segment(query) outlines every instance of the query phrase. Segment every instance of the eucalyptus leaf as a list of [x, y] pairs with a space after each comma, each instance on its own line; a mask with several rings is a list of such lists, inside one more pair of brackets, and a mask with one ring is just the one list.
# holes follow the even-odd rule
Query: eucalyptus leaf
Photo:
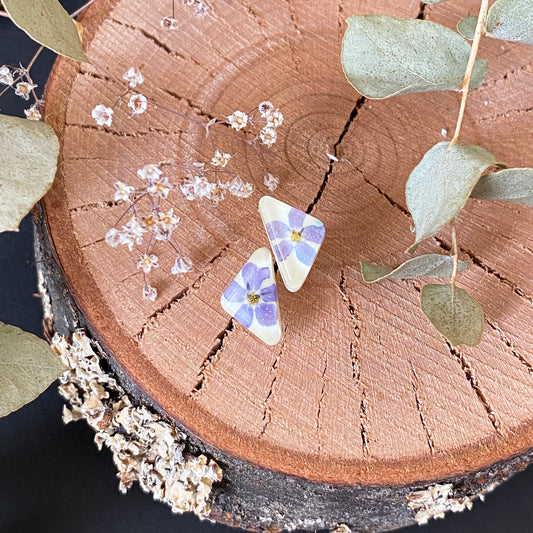
[[482, 176], [471, 193], [471, 197], [479, 199], [496, 200], [501, 200], [533, 207], [533, 168], [513, 168], [499, 171]]
[[[347, 21], [348, 25], [343, 41], [341, 58], [345, 75], [356, 90], [368, 98], [381, 99], [402, 94], [435, 90], [458, 90], [463, 80], [470, 52], [470, 45], [455, 32], [439, 24], [425, 20], [408, 20], [395, 18], [387, 15], [363, 15], [350, 17]], [[477, 60], [473, 72], [471, 89], [475, 89], [481, 85], [487, 70], [487, 61]]]
[[465, 38], [469, 40], [473, 40], [476, 31], [478, 16], [470, 16], [464, 18], [460, 20], [457, 26], [458, 32]]
[[[425, 276], [433, 278], [440, 278], [451, 277], [453, 272], [453, 256], [440, 254], [426, 254], [407, 260], [395, 269], [385, 266], [361, 262], [361, 270], [364, 282], [372, 283], [386, 278], [405, 279], [410, 279]], [[458, 264], [458, 273], [464, 270], [469, 266], [469, 262], [460, 260]]]
[[33, 39], [39, 43], [59, 54], [83, 62], [89, 62], [83, 51], [77, 24], [64, 9], [58, 0], [3, 0], [5, 9], [15, 24], [25, 32]]
[[494, 156], [480, 146], [452, 145], [447, 142], [439, 142], [426, 153], [421, 161], [411, 173], [406, 185], [406, 201], [414, 221], [416, 232], [415, 244], [433, 235], [454, 218], [457, 213], [461, 210], [482, 173], [490, 166], [496, 163]]
[[483, 333], [484, 317], [483, 311], [479, 304], [464, 290], [459, 288], [452, 289], [451, 285], [429, 284], [423, 286], [421, 292], [421, 306], [423, 311], [435, 327], [447, 340], [453, 347], [461, 344], [472, 346], [479, 344]]
[[25, 332], [18, 328], [0, 322], [0, 418], [18, 409], [36, 398], [54, 381], [65, 371], [65, 367], [58, 356], [52, 351], [48, 343], [32, 334]]
[[52, 184], [56, 170], [59, 151], [59, 142], [52, 128], [43, 122], [17, 118], [4, 115], [0, 115], [0, 232], [8, 230], [16, 231], [20, 222], [38, 200], [45, 194]]
[[487, 26], [488, 36], [499, 39], [511, 41], [515, 41], [533, 45], [533, 0], [497, 0], [489, 10], [487, 20]]

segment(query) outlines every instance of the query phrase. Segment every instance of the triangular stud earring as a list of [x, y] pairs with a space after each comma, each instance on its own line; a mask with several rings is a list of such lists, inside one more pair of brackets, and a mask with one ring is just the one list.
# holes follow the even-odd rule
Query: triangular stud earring
[[299, 290], [307, 277], [324, 238], [325, 230], [323, 223], [316, 218], [283, 202], [268, 196], [263, 196], [259, 202], [259, 211], [265, 227], [281, 276], [286, 287], [289, 291], [294, 292]]
[[232, 316], [252, 333], [268, 345], [277, 344], [281, 338], [281, 330], [277, 290], [274, 273], [272, 255], [269, 249], [265, 247], [255, 251], [225, 291], [221, 298], [221, 304], [224, 310]]

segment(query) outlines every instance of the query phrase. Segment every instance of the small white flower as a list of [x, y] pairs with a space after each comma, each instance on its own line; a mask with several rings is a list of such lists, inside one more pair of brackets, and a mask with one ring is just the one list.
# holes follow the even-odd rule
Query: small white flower
[[218, 166], [225, 167], [231, 158], [231, 155], [227, 153], [223, 153], [218, 150], [216, 150], [214, 156], [211, 161], [212, 166]]
[[134, 244], [142, 245], [143, 237], [143, 233], [146, 231], [140, 223], [138, 219], [134, 215], [123, 228], [123, 232], [121, 234], [121, 244], [126, 244], [131, 252]]
[[210, 6], [206, 3], [202, 1], [200, 1], [195, 7], [195, 14], [197, 17], [202, 18], [206, 16], [210, 8]]
[[258, 108], [262, 118], [264, 118], [271, 114], [274, 109], [274, 105], [269, 101], [264, 101], [259, 104]]
[[223, 185], [220, 181], [216, 184], [215, 184], [211, 192], [210, 198], [214, 203], [216, 205], [225, 198], [226, 194], [226, 188], [224, 184]]
[[29, 100], [32, 90], [36, 88], [37, 86], [36, 84], [32, 84], [27, 82], [20, 82], [16, 84], [15, 89], [15, 93], [16, 95], [21, 97], [25, 100]]
[[158, 257], [153, 254], [149, 255], [145, 253], [139, 259], [137, 265], [137, 269], [142, 269], [146, 273], [148, 273], [152, 270], [150, 269], [159, 267], [158, 261]]
[[158, 215], [159, 219], [158, 224], [160, 228], [165, 231], [173, 231], [177, 226], [180, 221], [180, 217], [175, 214], [172, 207], [167, 213], [160, 211]]
[[146, 111], [147, 107], [147, 100], [145, 96], [141, 94], [136, 93], [132, 93], [130, 99], [128, 103], [128, 107], [132, 110], [132, 115], [142, 114]]
[[9, 86], [13, 85], [14, 81], [14, 79], [11, 71], [8, 66], [4, 66], [0, 67], [0, 84], [9, 85]]
[[182, 273], [186, 273], [192, 270], [193, 264], [192, 260], [187, 256], [177, 257], [171, 271], [172, 274], [178, 275]]
[[167, 177], [159, 177], [158, 179], [153, 181], [150, 186], [146, 189], [148, 193], [153, 195], [157, 197], [166, 198], [173, 187], [170, 183]]
[[284, 118], [282, 114], [279, 110], [280, 109], [276, 109], [275, 111], [271, 113], [266, 117], [267, 119], [267, 126], [269, 127], [276, 128], [280, 126], [283, 122]]
[[115, 188], [114, 201], [130, 201], [130, 194], [134, 192], [135, 188], [131, 186], [117, 180], [114, 185]]
[[277, 133], [275, 129], [267, 126], [267, 127], [263, 128], [260, 133], [260, 136], [262, 143], [268, 146], [271, 146], [276, 142], [277, 138]]
[[113, 110], [110, 108], [102, 104], [98, 104], [92, 111], [92, 116], [96, 121], [97, 125], [100, 126], [106, 125], [107, 126], [111, 126], [112, 122]]
[[163, 18], [160, 22], [161, 27], [164, 29], [169, 30], [173, 30], [178, 28], [178, 20], [172, 17], [167, 17]]
[[254, 190], [252, 183], [244, 183], [241, 178], [236, 177], [232, 180], [226, 184], [226, 187], [232, 195], [239, 197], [246, 198], [250, 196]]
[[268, 191], [274, 191], [278, 186], [280, 181], [277, 177], [270, 173], [267, 173], [264, 177], [264, 182], [265, 186], [270, 190]]
[[228, 117], [227, 121], [231, 126], [234, 129], [238, 131], [245, 127], [248, 122], [248, 116], [246, 113], [237, 110]]
[[123, 74], [123, 79], [129, 83], [129, 87], [133, 88], [137, 86], [137, 84], [142, 84], [144, 81], [144, 77], [137, 67], [131, 67]]
[[188, 180], [181, 185], [180, 184], [180, 189], [186, 199], [191, 201], [196, 199], [197, 198], [196, 189], [194, 181], [190, 180]]
[[216, 186], [215, 184], [211, 183], [203, 176], [195, 176], [194, 178], [187, 180], [184, 184], [180, 186], [181, 191], [188, 200], [192, 200], [203, 197], [210, 198], [213, 190]]
[[26, 116], [29, 120], [33, 120], [38, 121], [42, 119], [42, 117], [41, 113], [36, 105], [32, 105], [29, 109], [25, 109], [24, 112]]
[[156, 299], [157, 295], [157, 290], [153, 287], [149, 285], [144, 285], [143, 288], [143, 299], [153, 301]]
[[157, 218], [159, 217], [156, 218], [153, 213], [142, 219], [141, 226], [145, 231], [156, 232], [157, 232]]
[[151, 183], [155, 182], [160, 176], [161, 176], [162, 172], [159, 167], [155, 164], [149, 164], [140, 169], [137, 170], [137, 174], [142, 180], [147, 180]]
[[115, 248], [120, 244], [122, 243], [121, 240], [121, 235], [119, 231], [115, 228], [111, 228], [106, 234], [105, 238], [105, 242], [112, 247]]

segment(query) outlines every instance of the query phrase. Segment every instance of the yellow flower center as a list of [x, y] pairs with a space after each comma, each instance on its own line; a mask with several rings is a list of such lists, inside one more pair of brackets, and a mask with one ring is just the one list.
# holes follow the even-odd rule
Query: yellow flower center
[[247, 297], [250, 304], [252, 305], [256, 305], [260, 301], [260, 297], [259, 294], [255, 293], [249, 293]]
[[301, 240], [301, 236], [300, 232], [293, 230], [291, 236], [291, 240], [295, 242], [299, 242]]
[[149, 227], [156, 225], [156, 222], [154, 218], [152, 217], [148, 217], [144, 219], [144, 221], [146, 226]]

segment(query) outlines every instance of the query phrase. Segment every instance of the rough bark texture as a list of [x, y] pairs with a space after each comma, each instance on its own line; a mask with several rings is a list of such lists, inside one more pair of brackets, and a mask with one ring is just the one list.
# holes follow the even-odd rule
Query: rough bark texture
[[[168, 6], [132, 0], [99, 0], [84, 18], [86, 49], [96, 68], [59, 59], [48, 86], [46, 115], [63, 143], [57, 183], [43, 203], [41, 243], [56, 265], [46, 256], [56, 310], [54, 328], [65, 334], [80, 323], [107, 348], [113, 369], [140, 399], [157, 407], [193, 435], [197, 446], [211, 454], [224, 468], [224, 482], [213, 497], [216, 518], [251, 528], [302, 526], [315, 529], [345, 522], [359, 530], [378, 531], [413, 522], [405, 495], [435, 480], [452, 480], [460, 494], [475, 494], [497, 477], [502, 478], [528, 463], [533, 434], [533, 334], [531, 326], [533, 283], [528, 271], [533, 257], [532, 209], [510, 204], [470, 201], [458, 220], [460, 251], [474, 263], [459, 280], [485, 308], [487, 324], [481, 345], [475, 348], [450, 350], [429, 324], [418, 306], [419, 283], [395, 281], [364, 285], [358, 271], [359, 260], [395, 263], [413, 240], [404, 198], [405, 179], [425, 152], [452, 130], [460, 101], [457, 93], [428, 93], [372, 102], [358, 97], [343, 77], [338, 54], [347, 15], [379, 12], [408, 17], [423, 17], [452, 27], [478, 4], [465, 0], [422, 8], [417, 2], [316, 1], [215, 2], [212, 16], [199, 21], [185, 9], [179, 12], [180, 30], [166, 32], [158, 25]], [[102, 239], [123, 209], [111, 202], [113, 181], [134, 182], [137, 167], [171, 157], [179, 161], [209, 160], [213, 154], [203, 129], [157, 109], [131, 120], [123, 104], [109, 129], [96, 128], [89, 112], [98, 103], [112, 103], [124, 89], [107, 76], [119, 77], [131, 65], [139, 66], [147, 79], [141, 91], [159, 104], [208, 120], [272, 99], [286, 117], [277, 159], [269, 169], [282, 179], [275, 196], [320, 218], [326, 224], [327, 238], [303, 289], [293, 295], [279, 287], [285, 337], [278, 347], [266, 347], [223, 314], [218, 297], [250, 253], [267, 242], [256, 210], [265, 171], [255, 153], [228, 136], [217, 137], [220, 147], [234, 154], [237, 173], [256, 184], [257, 192], [247, 201], [226, 200], [217, 207], [188, 202], [176, 193], [169, 201], [181, 217], [180, 244], [195, 263], [195, 270], [176, 281], [169, 273], [172, 254], [162, 246], [158, 251], [162, 267], [154, 278], [160, 295], [154, 303], [141, 300], [137, 254], [108, 247]], [[479, 54], [489, 60], [490, 70], [483, 87], [471, 94], [462, 142], [482, 145], [509, 166], [530, 166], [533, 135], [529, 113], [533, 53], [529, 47], [486, 39]], [[449, 250], [450, 240], [446, 232], [420, 247], [421, 251]], [[330, 161], [325, 153], [334, 153], [340, 161]]]

